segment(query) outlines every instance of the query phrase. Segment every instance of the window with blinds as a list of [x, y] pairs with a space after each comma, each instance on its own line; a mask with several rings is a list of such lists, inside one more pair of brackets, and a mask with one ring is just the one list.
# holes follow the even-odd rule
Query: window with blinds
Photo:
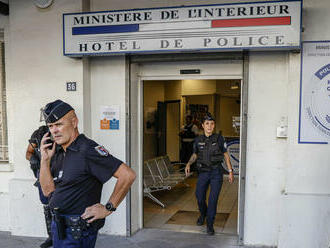
[[7, 121], [6, 100], [6, 93], [5, 72], [5, 56], [4, 51], [5, 49], [3, 40], [0, 40], [0, 162], [8, 161], [9, 160], [8, 155], [8, 140]]

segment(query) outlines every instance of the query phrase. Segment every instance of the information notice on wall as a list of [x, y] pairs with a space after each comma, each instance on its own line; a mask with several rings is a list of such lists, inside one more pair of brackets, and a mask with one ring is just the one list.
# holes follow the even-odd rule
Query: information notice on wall
[[298, 142], [300, 143], [323, 144], [328, 144], [330, 141], [330, 41], [315, 41], [311, 42], [304, 42], [302, 46], [301, 74], [300, 103], [299, 133]]
[[113, 105], [109, 106], [101, 106], [100, 109], [100, 129], [107, 130], [118, 130], [119, 128], [119, 105]]

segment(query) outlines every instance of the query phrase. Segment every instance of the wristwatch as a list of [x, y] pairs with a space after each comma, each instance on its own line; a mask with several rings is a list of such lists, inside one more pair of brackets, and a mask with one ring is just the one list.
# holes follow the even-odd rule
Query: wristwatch
[[229, 174], [230, 173], [234, 171], [231, 169], [228, 170]]
[[108, 211], [112, 212], [116, 211], [116, 209], [111, 202], [108, 202], [105, 206], [105, 207]]

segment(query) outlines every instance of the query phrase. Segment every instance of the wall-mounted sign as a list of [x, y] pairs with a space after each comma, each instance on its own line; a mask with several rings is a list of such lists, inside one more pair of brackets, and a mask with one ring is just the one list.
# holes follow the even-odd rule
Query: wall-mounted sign
[[[231, 164], [233, 169], [233, 173], [236, 175], [240, 174], [239, 173], [239, 165], [240, 147], [240, 142], [239, 138], [226, 138], [227, 149], [230, 159]], [[223, 166], [226, 171], [228, 167], [227, 167], [226, 163], [223, 163]]]
[[100, 115], [101, 113], [100, 120], [100, 129], [117, 130], [119, 129], [119, 105], [114, 105], [110, 106], [101, 106], [100, 109]]
[[300, 110], [299, 133], [299, 143], [316, 143], [327, 144], [330, 140], [330, 41], [322, 41], [316, 42], [304, 42], [302, 48], [302, 60], [300, 96]]
[[242, 3], [211, 5], [142, 9], [80, 13], [69, 13], [63, 15], [64, 55], [71, 56], [133, 53], [144, 52], [142, 53], [170, 52], [198, 50], [215, 50], [270, 49], [274, 48], [281, 49], [293, 49], [300, 48], [301, 10], [301, 0], [290, 0], [289, 1]]
[[76, 91], [77, 87], [76, 82], [66, 82], [66, 90], [69, 91]]

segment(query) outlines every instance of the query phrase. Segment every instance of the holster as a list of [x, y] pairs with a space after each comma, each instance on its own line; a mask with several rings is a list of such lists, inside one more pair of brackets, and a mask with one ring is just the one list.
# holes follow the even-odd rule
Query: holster
[[44, 213], [46, 225], [48, 235], [49, 235], [50, 238], [51, 236], [51, 224], [52, 218], [51, 211], [49, 205], [44, 205]]
[[66, 228], [65, 217], [61, 215], [60, 214], [58, 208], [54, 208], [56, 209], [53, 209], [53, 218], [56, 224], [57, 229], [56, 227], [58, 238], [60, 240], [62, 240], [66, 238]]
[[81, 238], [83, 231], [85, 231], [90, 228], [94, 230], [92, 231], [97, 231], [104, 226], [105, 220], [106, 219], [101, 219], [93, 221], [95, 222], [90, 223], [86, 222], [88, 221], [83, 219], [79, 216], [66, 216], [65, 219], [65, 224], [70, 228], [72, 235], [73, 238], [77, 240]]

